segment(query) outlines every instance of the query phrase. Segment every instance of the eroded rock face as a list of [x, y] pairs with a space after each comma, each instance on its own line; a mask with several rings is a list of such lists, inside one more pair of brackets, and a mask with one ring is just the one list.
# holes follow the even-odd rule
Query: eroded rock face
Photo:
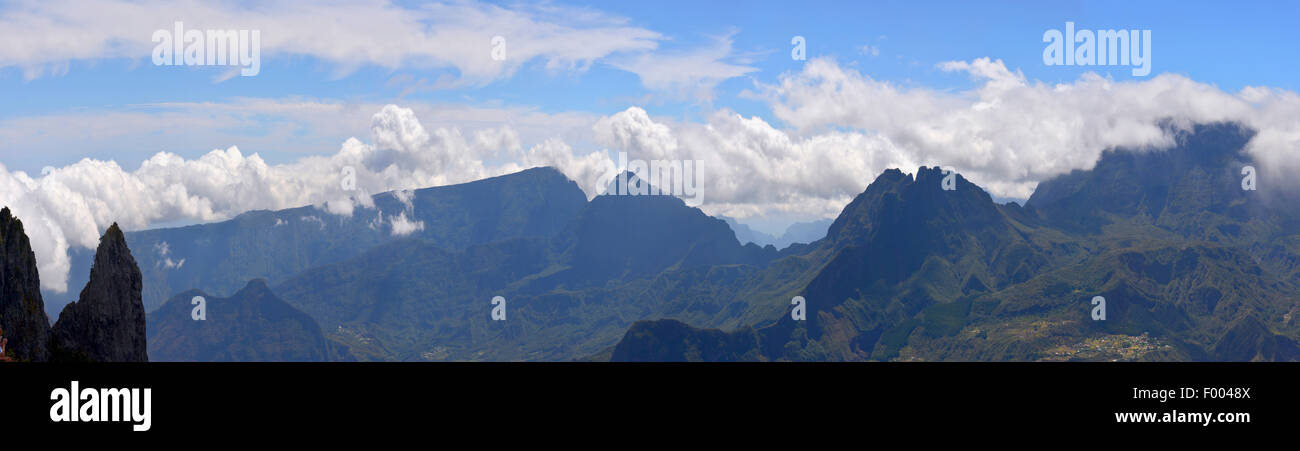
[[52, 330], [51, 353], [52, 359], [58, 361], [147, 362], [145, 310], [142, 301], [142, 275], [118, 226], [114, 223], [102, 237], [96, 252], [88, 283], [82, 291], [78, 300], [65, 306]]
[[7, 207], [0, 211], [0, 327], [3, 331], [2, 335], [8, 339], [6, 352], [16, 360], [45, 361], [49, 359], [48, 341], [51, 330], [41, 295], [36, 260], [21, 222], [13, 216]]

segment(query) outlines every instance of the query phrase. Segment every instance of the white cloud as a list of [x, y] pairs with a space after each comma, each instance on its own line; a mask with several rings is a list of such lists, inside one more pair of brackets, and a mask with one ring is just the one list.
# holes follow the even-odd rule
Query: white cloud
[[598, 194], [604, 187], [598, 181], [600, 177], [613, 169], [614, 164], [606, 152], [595, 151], [582, 155], [576, 154], [569, 144], [562, 140], [556, 139], [550, 139], [531, 147], [523, 157], [522, 165], [513, 166], [509, 165], [502, 168], [507, 171], [522, 169], [529, 167], [548, 166], [556, 168], [576, 183], [587, 195], [589, 199]]
[[705, 123], [679, 122], [651, 119], [642, 108], [633, 107], [597, 121], [593, 131], [598, 143], [615, 150], [628, 152], [628, 159], [653, 160], [699, 160], [699, 189], [707, 202], [702, 208], [712, 213], [741, 218], [777, 212], [793, 212], [813, 216], [833, 215], [877, 174], [874, 168], [912, 165], [913, 161], [894, 152], [892, 144], [882, 137], [853, 132], [831, 132], [808, 137], [798, 137], [777, 129], [759, 117], [746, 118], [727, 110], [719, 110], [710, 115]]
[[624, 111], [600, 119], [593, 127], [595, 139], [601, 144], [615, 149], [635, 152], [635, 158], [652, 159], [660, 159], [672, 157], [678, 149], [678, 142], [670, 128], [666, 125], [654, 122], [643, 108], [630, 107]]
[[392, 191], [392, 195], [403, 205], [406, 211], [413, 211], [414, 207], [413, 204], [414, 190], [399, 189]]
[[638, 75], [644, 87], [678, 98], [688, 98], [707, 102], [712, 101], [715, 87], [723, 81], [755, 72], [759, 69], [738, 61], [732, 50], [732, 37], [726, 36], [713, 39], [708, 45], [686, 51], [643, 53], [611, 59], [610, 64], [615, 67]]
[[[544, 114], [528, 109], [461, 107], [418, 111], [387, 104], [370, 117], [369, 143], [350, 137], [331, 155], [311, 155], [277, 165], [231, 147], [188, 159], [169, 152], [155, 153], [130, 172], [113, 162], [86, 158], [36, 177], [0, 166], [0, 201], [27, 225], [46, 289], [66, 290], [69, 246], [92, 248], [107, 225], [117, 220], [126, 230], [138, 230], [154, 224], [225, 219], [245, 211], [315, 205], [329, 215], [371, 214], [371, 194], [465, 182], [537, 166], [555, 166], [591, 196], [600, 190], [600, 176], [614, 169], [608, 151], [623, 151], [636, 160], [701, 160], [699, 185], [707, 212], [739, 218], [777, 214], [831, 217], [884, 169], [939, 165], [956, 169], [998, 196], [1026, 198], [1039, 181], [1075, 169], [1090, 169], [1104, 148], [1159, 149], [1172, 141], [1160, 124], [1167, 119], [1179, 126], [1212, 121], [1239, 121], [1260, 131], [1247, 147], [1261, 162], [1264, 175], [1300, 169], [1300, 96], [1289, 91], [1254, 86], [1232, 94], [1178, 75], [1163, 75], [1140, 81], [1116, 82], [1090, 73], [1071, 83], [1052, 85], [1031, 81], [995, 60], [943, 63], [941, 69], [970, 73], [976, 83], [972, 89], [955, 92], [900, 87], [842, 67], [830, 59], [815, 59], [772, 84], [758, 84], [753, 97], [770, 103], [775, 121], [719, 109], [697, 122], [654, 117], [638, 106], [604, 117], [580, 114]], [[423, 228], [408, 209], [395, 217], [377, 215], [370, 225], [377, 230], [387, 222], [393, 234], [408, 234]], [[318, 111], [324, 123], [358, 116], [343, 105], [304, 101], [305, 111]], [[293, 110], [289, 101], [241, 100], [260, 111]], [[572, 140], [593, 142], [608, 150], [575, 150]], [[216, 103], [215, 111], [241, 107]]]
[[320, 217], [313, 215], [308, 216], [304, 216], [299, 218], [302, 222], [308, 222], [317, 224], [319, 228], [323, 230], [326, 226], [325, 222]]
[[390, 216], [391, 232], [392, 236], [405, 236], [424, 229], [424, 225], [423, 221], [412, 221], [406, 217], [406, 213], [402, 212], [395, 216]]
[[[109, 155], [122, 166], [135, 166], [162, 150], [189, 157], [214, 148], [238, 144], [241, 149], [256, 149], [269, 162], [283, 162], [334, 147], [348, 138], [369, 133], [370, 118], [385, 104], [355, 103], [290, 97], [286, 98], [238, 98], [223, 102], [181, 102], [132, 105], [114, 110], [98, 109], [51, 113], [0, 119], [0, 152], [11, 169], [25, 167], [32, 171], [47, 164], [75, 161], [87, 156]], [[491, 140], [501, 140], [502, 148], [511, 148], [555, 138], [579, 145], [590, 138], [590, 126], [600, 115], [581, 112], [542, 112], [530, 106], [477, 105], [409, 102], [403, 106], [410, 108], [426, 127], [458, 129], [476, 139], [485, 139], [479, 146], [492, 146]], [[503, 126], [509, 126], [511, 132], [502, 132]]]
[[[222, 29], [261, 30], [262, 61], [293, 55], [312, 56], [331, 64], [340, 75], [366, 65], [387, 68], [452, 68], [459, 76], [439, 81], [448, 87], [483, 84], [509, 76], [529, 61], [540, 60], [551, 70], [583, 70], [594, 61], [623, 52], [642, 52], [655, 49], [662, 38], [657, 32], [628, 25], [626, 19], [591, 10], [551, 5], [506, 7], [470, 1], [438, 2], [409, 7], [384, 0], [250, 2], [220, 1], [20, 0], [2, 9], [0, 28], [0, 64], [22, 68], [27, 78], [67, 73], [71, 61], [122, 58], [148, 60], [155, 45], [151, 40], [154, 30], [171, 29], [175, 21], [184, 21], [186, 29]], [[502, 62], [491, 58], [491, 41], [494, 36], [506, 37], [507, 58]]]
[[[286, 164], [270, 165], [257, 154], [246, 155], [236, 147], [212, 151], [194, 160], [163, 151], [145, 160], [136, 171], [126, 171], [114, 161], [84, 159], [36, 177], [0, 166], [0, 204], [8, 205], [27, 224], [45, 288], [60, 292], [66, 290], [69, 246], [94, 248], [102, 231], [115, 221], [128, 230], [140, 230], [159, 223], [222, 220], [252, 209], [276, 210], [313, 204], [329, 214], [352, 215], [360, 208], [373, 208], [372, 194], [465, 182], [523, 169], [519, 162], [490, 166], [484, 162], [501, 155], [524, 153], [512, 128], [505, 126], [465, 134], [455, 128], [425, 129], [410, 109], [388, 105], [372, 116], [369, 145], [354, 138], [347, 139], [333, 156], [307, 156]], [[554, 165], [570, 174], [592, 164], [592, 157], [574, 158], [568, 145], [555, 138], [531, 149], [521, 157], [524, 163]], [[422, 226], [401, 216], [390, 219], [395, 233], [408, 233]], [[312, 214], [299, 218], [326, 227], [327, 221]]]
[[946, 92], [923, 88], [905, 89], [843, 67], [830, 59], [813, 59], [799, 72], [782, 75], [778, 83], [759, 85], [757, 96], [771, 103], [775, 117], [794, 128], [793, 132], [807, 137], [840, 129], [876, 135], [889, 142], [893, 153], [915, 163], [956, 168], [997, 195], [1022, 198], [1029, 196], [1038, 182], [1074, 169], [1091, 169], [1104, 148], [1160, 149], [1173, 143], [1160, 123], [1168, 119], [1178, 126], [1219, 121], [1238, 121], [1261, 131], [1248, 148], [1274, 170], [1293, 164], [1278, 156], [1295, 152], [1299, 145], [1300, 117], [1295, 114], [1300, 105], [1295, 93], [1251, 87], [1232, 94], [1182, 76], [1167, 74], [1142, 81], [1117, 82], [1089, 72], [1074, 82], [1054, 85], [1026, 80], [1022, 73], [1009, 71], [1002, 62], [983, 58], [972, 61], [942, 63], [940, 69], [967, 72], [978, 84], [973, 90]]
[[758, 117], [745, 117], [724, 109], [712, 113], [701, 123], [651, 117], [636, 106], [598, 121], [593, 131], [596, 142], [637, 159], [703, 160], [701, 187], [707, 200], [704, 210], [737, 218], [786, 212], [810, 216], [832, 216], [886, 168], [900, 168], [909, 172], [922, 165], [955, 168], [996, 196], [1026, 199], [1040, 181], [1077, 169], [1091, 169], [1104, 149], [1117, 148], [1156, 150], [1174, 144], [1166, 124], [1185, 129], [1192, 124], [1235, 120], [1259, 131], [1247, 148], [1273, 176], [1300, 169], [1300, 161], [1293, 157], [1300, 148], [1300, 96], [1291, 91], [1249, 87], [1235, 94], [1176, 75], [1162, 75], [1145, 81], [1117, 82], [1089, 73], [1072, 83], [1053, 85], [1028, 81], [1023, 74], [1007, 69], [1002, 62], [985, 59], [940, 64], [941, 69], [969, 73], [977, 85], [968, 91], [948, 92], [922, 88], [902, 88], [840, 66], [831, 59], [814, 59], [800, 71], [783, 75], [776, 84], [761, 84], [751, 96], [769, 102], [777, 119], [790, 127], [781, 129]]

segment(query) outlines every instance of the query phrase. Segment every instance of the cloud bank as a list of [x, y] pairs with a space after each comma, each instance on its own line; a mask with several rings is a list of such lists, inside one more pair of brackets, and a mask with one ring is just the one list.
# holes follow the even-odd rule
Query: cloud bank
[[[573, 158], [565, 144], [544, 143], [526, 151], [521, 148], [517, 133], [509, 126], [479, 130], [467, 135], [456, 128], [424, 129], [411, 109], [388, 105], [372, 117], [370, 144], [354, 138], [346, 140], [333, 156], [308, 156], [288, 164], [270, 165], [256, 154], [246, 155], [236, 147], [214, 150], [192, 161], [168, 152], [159, 152], [129, 172], [113, 161], [85, 159], [35, 177], [22, 171], [10, 171], [0, 163], [0, 203], [11, 206], [16, 216], [25, 221], [36, 254], [44, 288], [60, 292], [66, 291], [69, 246], [94, 248], [102, 231], [115, 221], [128, 230], [140, 230], [159, 223], [204, 222], [226, 219], [247, 211], [313, 205], [330, 214], [351, 215], [359, 209], [373, 207], [371, 195], [392, 190], [402, 190], [466, 182], [521, 169], [520, 162], [536, 161], [537, 165], [580, 166], [584, 160]], [[394, 234], [407, 234], [424, 227], [400, 215], [389, 219]], [[502, 159], [512, 162], [490, 167], [484, 162]]]
[[[464, 182], [538, 166], [555, 166], [592, 196], [599, 191], [603, 175], [614, 169], [610, 152], [625, 152], [635, 160], [702, 160], [699, 184], [706, 212], [740, 218], [777, 214], [832, 217], [884, 169], [940, 165], [958, 170], [996, 196], [1027, 198], [1039, 181], [1073, 170], [1091, 168], [1103, 150], [1115, 147], [1157, 152], [1173, 143], [1166, 124], [1183, 127], [1202, 122], [1236, 121], [1259, 131], [1246, 149], [1260, 162], [1261, 180], [1282, 180], [1281, 174], [1300, 169], [1300, 96], [1293, 92], [1253, 86], [1232, 94], [1179, 75], [1161, 75], [1148, 80], [1116, 82], [1090, 73], [1071, 83], [1051, 85], [1029, 80], [992, 59], [944, 63], [941, 69], [969, 74], [976, 83], [970, 90], [952, 92], [921, 88], [902, 88], [842, 66], [832, 59], [817, 59], [769, 84], [757, 83], [748, 96], [768, 102], [774, 121], [719, 108], [696, 122], [653, 116], [637, 106], [590, 120], [585, 148], [575, 148], [565, 136], [525, 139], [509, 124], [464, 132], [456, 125], [426, 129], [412, 109], [384, 105], [370, 120], [369, 143], [350, 137], [331, 155], [308, 156], [277, 166], [229, 146], [190, 160], [168, 152], [156, 153], [131, 172], [112, 161], [85, 159], [36, 177], [0, 166], [0, 200], [27, 224], [46, 289], [66, 291], [69, 247], [93, 248], [102, 230], [115, 221], [130, 231], [168, 223], [216, 221], [250, 210], [316, 205], [326, 214], [352, 215], [371, 207], [371, 194]], [[411, 233], [423, 225], [399, 216], [375, 218], [396, 234]], [[563, 116], [569, 125], [584, 116]]]

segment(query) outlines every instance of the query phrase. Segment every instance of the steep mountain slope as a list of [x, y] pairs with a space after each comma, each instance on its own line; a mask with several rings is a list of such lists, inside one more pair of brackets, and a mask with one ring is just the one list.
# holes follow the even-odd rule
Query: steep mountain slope
[[799, 324], [784, 316], [767, 337], [770, 354], [783, 355], [788, 346], [818, 341], [814, 354], [806, 358], [845, 360], [887, 356], [894, 350], [881, 340], [892, 325], [915, 318], [923, 309], [1026, 280], [1049, 267], [1054, 260], [1068, 259], [1076, 253], [1074, 248], [1035, 234], [1031, 228], [1014, 220], [982, 190], [955, 174], [955, 190], [942, 189], [943, 173], [937, 168], [920, 168], [914, 178], [895, 170], [886, 171], [845, 209], [829, 229], [828, 239], [834, 250], [832, 258], [804, 290], [809, 313], [807, 321]]
[[778, 254], [774, 249], [764, 249], [752, 244], [742, 246], [724, 221], [706, 215], [698, 209], [689, 207], [680, 199], [669, 196], [632, 196], [602, 195], [593, 199], [577, 221], [572, 235], [575, 242], [567, 259], [572, 268], [564, 277], [575, 283], [633, 279], [651, 276], [670, 268], [686, 269], [725, 264], [763, 264]]
[[51, 359], [59, 361], [134, 362], [147, 362], [144, 307], [141, 299], [142, 277], [121, 230], [113, 223], [101, 238], [89, 276], [89, 281], [81, 292], [79, 300], [64, 307], [51, 331]]
[[[1297, 360], [1299, 330], [1293, 320], [1298, 311], [1296, 208], [1279, 203], [1277, 195], [1241, 189], [1242, 166], [1250, 163], [1242, 150], [1253, 133], [1232, 124], [1211, 124], [1176, 133], [1176, 147], [1161, 151], [1108, 150], [1092, 171], [1078, 171], [1043, 183], [1025, 206], [992, 204], [981, 190], [958, 180], [956, 192], [938, 190], [939, 171], [922, 168], [914, 179], [888, 170], [846, 208], [827, 233], [832, 256], [805, 289], [807, 321], [792, 321], [788, 312], [771, 325], [731, 333], [753, 337], [718, 340], [719, 332], [643, 323], [632, 326], [613, 356], [620, 360], [683, 359], [707, 355], [723, 359], [787, 360], [936, 360], [1138, 360]], [[1107, 320], [1094, 322], [1091, 316], [1093, 296], [1107, 299]]]
[[1211, 239], [1218, 231], [1206, 219], [1220, 217], [1245, 222], [1252, 215], [1264, 213], [1255, 200], [1259, 197], [1241, 189], [1243, 167], [1252, 164], [1243, 149], [1255, 133], [1235, 124], [1198, 125], [1190, 131], [1175, 132], [1176, 147], [1168, 150], [1113, 150], [1105, 152], [1092, 171], [1076, 171], [1041, 183], [1026, 204], [1054, 226], [1074, 231], [1100, 233], [1102, 226], [1134, 218], [1143, 218], [1192, 238]]
[[[586, 205], [586, 197], [577, 185], [552, 168], [535, 168], [508, 175], [455, 185], [375, 195], [373, 209], [356, 208], [352, 215], [334, 215], [311, 206], [278, 211], [253, 211], [224, 222], [184, 227], [133, 232], [126, 235], [144, 274], [144, 299], [147, 310], [154, 310], [173, 294], [190, 289], [227, 293], [241, 288], [248, 280], [263, 278], [274, 284], [308, 268], [343, 261], [376, 246], [404, 237], [414, 237], [451, 250], [514, 237], [549, 236], [563, 230]], [[70, 285], [84, 284], [79, 268], [89, 268], [89, 253], [74, 251]], [[47, 310], [56, 311], [71, 298], [46, 292]], [[403, 221], [412, 226], [413, 231], [394, 227]]]
[[49, 359], [48, 347], [50, 328], [39, 288], [40, 284], [35, 257], [20, 220], [12, 216], [9, 208], [5, 207], [0, 212], [0, 325], [1, 335], [8, 339], [6, 353], [16, 360], [44, 361]]
[[[600, 195], [564, 231], [552, 237], [514, 238], [452, 250], [410, 239], [383, 245], [350, 260], [310, 269], [274, 288], [285, 300], [318, 319], [331, 338], [347, 344], [359, 359], [390, 360], [477, 360], [574, 359], [614, 345], [633, 320], [680, 315], [706, 324], [733, 325], [757, 311], [770, 315], [778, 309], [754, 309], [745, 296], [753, 296], [754, 290], [787, 289], [785, 281], [766, 280], [760, 270], [779, 254], [774, 250], [740, 245], [725, 223], [668, 196]], [[491, 321], [492, 297], [503, 296], [507, 301], [507, 321]], [[790, 261], [777, 265], [785, 271], [807, 271], [808, 264], [791, 252]]]
[[[1150, 243], [1146, 247], [1111, 250], [1077, 265], [1068, 266], [1003, 291], [974, 299], [964, 317], [969, 325], [930, 340], [913, 340], [903, 356], [965, 360], [1110, 359], [1252, 360], [1257, 358], [1287, 360], [1300, 359], [1293, 337], [1300, 336], [1300, 328], [1284, 319], [1294, 303], [1295, 288], [1271, 278], [1249, 255], [1238, 249], [1205, 244], [1174, 244]], [[1097, 295], [1106, 300], [1106, 321], [1091, 320], [1092, 300]], [[1256, 345], [1265, 338], [1277, 348], [1267, 349]], [[1229, 336], [1235, 328], [1247, 338]]]
[[[198, 290], [194, 290], [177, 295], [147, 317], [149, 356], [155, 361], [331, 361], [331, 346], [324, 337], [319, 326], [311, 317], [289, 305], [275, 296], [263, 280], [258, 279], [249, 282], [244, 288], [227, 298], [218, 298]], [[204, 297], [204, 318], [197, 321], [192, 314], [196, 305], [191, 302], [196, 297]]]

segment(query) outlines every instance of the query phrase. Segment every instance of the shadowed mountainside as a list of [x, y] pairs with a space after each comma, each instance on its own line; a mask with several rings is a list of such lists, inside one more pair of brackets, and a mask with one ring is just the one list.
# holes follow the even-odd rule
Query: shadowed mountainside
[[50, 326], [39, 289], [40, 285], [35, 256], [31, 249], [29, 240], [24, 231], [22, 222], [13, 216], [9, 208], [5, 207], [0, 212], [0, 332], [0, 336], [8, 337], [6, 354], [17, 360], [44, 361], [49, 359], [49, 342]]
[[[314, 361], [346, 360], [346, 356], [333, 355], [337, 350], [325, 339], [318, 324], [311, 317], [280, 300], [261, 279], [249, 282], [244, 288], [227, 298], [219, 298], [194, 290], [177, 295], [148, 316], [147, 329], [149, 335], [150, 357], [155, 361]], [[196, 320], [192, 313], [197, 306], [191, 302], [196, 297], [204, 297], [203, 320]]]
[[148, 360], [144, 331], [145, 314], [141, 300], [141, 277], [120, 229], [114, 223], [102, 236], [89, 273], [89, 281], [81, 292], [79, 300], [64, 307], [57, 322], [51, 327], [39, 292], [39, 277], [35, 258], [21, 223], [6, 206], [0, 212], [0, 327], [8, 341], [6, 354], [10, 359], [22, 361], [107, 362], [143, 362]]
[[51, 358], [57, 361], [131, 362], [148, 362], [145, 331], [145, 313], [141, 298], [142, 281], [140, 272], [117, 224], [112, 224], [101, 238], [89, 276], [89, 281], [81, 292], [79, 300], [64, 307], [51, 331]]
[[[194, 288], [223, 293], [235, 292], [250, 280], [261, 278], [274, 284], [311, 267], [343, 261], [382, 244], [412, 236], [451, 250], [510, 238], [553, 235], [567, 226], [586, 204], [586, 197], [577, 185], [552, 168], [533, 168], [513, 174], [462, 184], [375, 195], [373, 209], [357, 208], [349, 215], [330, 214], [311, 206], [275, 211], [247, 212], [227, 221], [183, 227], [140, 231], [125, 234], [144, 274], [144, 304], [150, 312], [177, 293]], [[78, 277], [89, 267], [90, 253], [72, 251], [71, 287], [86, 282]], [[70, 296], [46, 293], [46, 307], [51, 315], [71, 300]], [[392, 226], [395, 218], [422, 225], [405, 236]]]

